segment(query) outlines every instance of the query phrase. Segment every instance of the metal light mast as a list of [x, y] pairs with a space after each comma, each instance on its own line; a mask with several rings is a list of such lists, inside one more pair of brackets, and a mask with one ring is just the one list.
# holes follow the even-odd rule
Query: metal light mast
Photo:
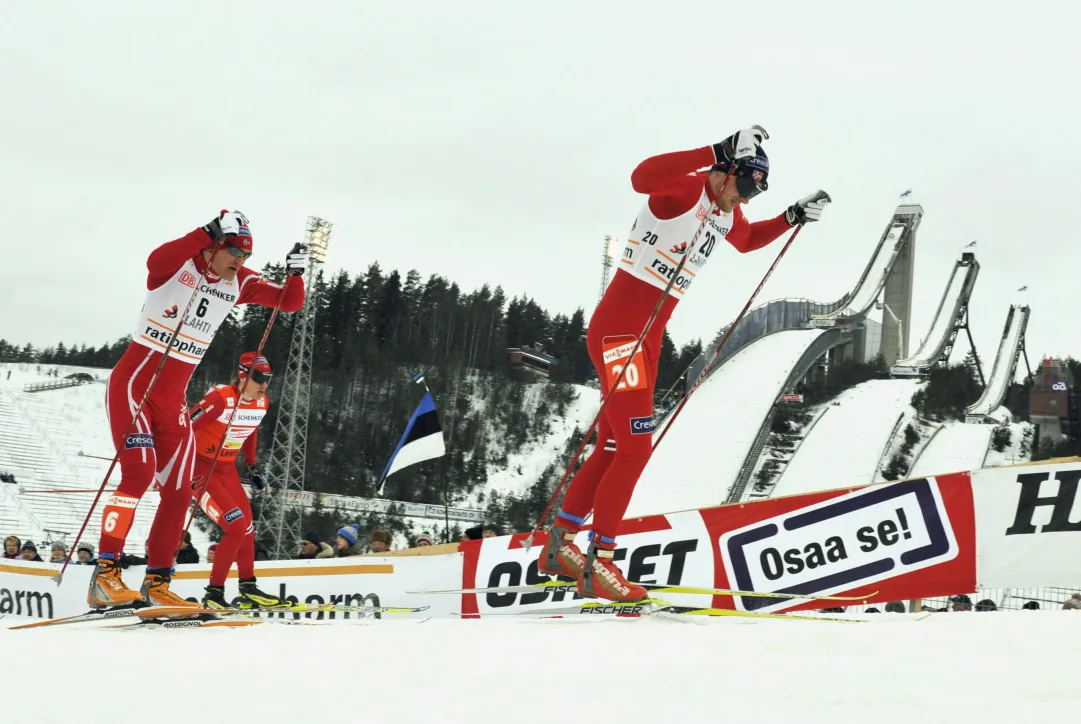
[[610, 270], [614, 265], [614, 261], [618, 254], [621, 244], [620, 240], [607, 234], [604, 238], [603, 260], [602, 277], [598, 299], [602, 298], [610, 279]]
[[277, 412], [277, 417], [267, 473], [276, 490], [265, 502], [261, 517], [263, 529], [271, 532], [273, 559], [289, 558], [296, 554], [302, 535], [302, 506], [290, 500], [291, 494], [303, 492], [305, 479], [307, 430], [309, 412], [315, 309], [313, 289], [318, 268], [326, 259], [332, 223], [311, 215], [307, 220], [305, 243], [311, 248], [312, 262], [305, 281], [307, 295], [304, 304], [294, 318], [293, 334]]

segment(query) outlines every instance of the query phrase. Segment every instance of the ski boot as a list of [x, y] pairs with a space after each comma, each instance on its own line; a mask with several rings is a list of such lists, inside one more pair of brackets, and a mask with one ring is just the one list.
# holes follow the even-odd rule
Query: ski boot
[[596, 531], [590, 531], [590, 541], [583, 570], [578, 579], [577, 588], [579, 595], [588, 598], [599, 598], [620, 602], [630, 602], [644, 600], [650, 596], [644, 587], [629, 583], [614, 563], [615, 539], [596, 535]]
[[141, 604], [145, 605], [144, 597], [140, 593], [129, 588], [123, 582], [120, 564], [109, 554], [102, 554], [98, 559], [92, 575], [87, 598], [88, 604], [92, 607], [98, 609], [113, 607], [137, 607]]
[[586, 562], [585, 557], [574, 541], [583, 519], [560, 512], [549, 533], [549, 538], [538, 559], [538, 568], [540, 572], [553, 576], [560, 576], [575, 580], [579, 578]]
[[203, 608], [214, 609], [227, 609], [231, 608], [230, 604], [224, 597], [224, 586], [220, 586], [208, 585], [205, 589], [205, 593], [202, 599], [202, 604]]
[[147, 603], [153, 606], [161, 606], [191, 608], [196, 609], [202, 608], [200, 603], [186, 600], [170, 590], [169, 586], [171, 579], [172, 570], [167, 568], [153, 568], [147, 567], [140, 592]]
[[287, 609], [291, 607], [290, 603], [276, 596], [264, 592], [257, 588], [255, 578], [239, 580], [239, 595], [240, 600], [236, 607], [255, 609]]

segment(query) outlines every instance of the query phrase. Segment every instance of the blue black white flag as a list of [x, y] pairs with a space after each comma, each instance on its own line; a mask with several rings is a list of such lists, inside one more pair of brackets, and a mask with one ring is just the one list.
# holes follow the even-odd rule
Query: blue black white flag
[[912, 194], [912, 189], [907, 189], [907, 190], [903, 192], [900, 196], [901, 199], [906, 198]]
[[[387, 477], [402, 469], [417, 463], [443, 456], [446, 451], [440, 421], [431, 392], [426, 390], [425, 394], [412, 416], [398, 444], [381, 476], [378, 494], [382, 495]], [[414, 382], [423, 383], [423, 375], [419, 374], [414, 378]]]

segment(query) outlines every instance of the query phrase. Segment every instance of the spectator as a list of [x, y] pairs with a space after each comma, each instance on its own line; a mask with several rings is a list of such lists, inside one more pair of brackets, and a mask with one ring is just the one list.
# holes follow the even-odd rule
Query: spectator
[[92, 565], [96, 564], [95, 553], [95, 548], [90, 542], [82, 542], [77, 545], [76, 550], [76, 559], [75, 564], [80, 565]]
[[961, 594], [950, 597], [949, 602], [952, 606], [952, 612], [972, 612], [972, 603], [970, 597], [965, 594]]
[[899, 601], [894, 601], [886, 604], [884, 609], [886, 613], [906, 613], [905, 607], [903, 602]]
[[1064, 602], [1062, 608], [1064, 610], [1081, 610], [1081, 594], [1075, 592], [1071, 597]]
[[334, 551], [327, 542], [323, 542], [317, 532], [313, 530], [307, 532], [301, 541], [298, 559], [313, 559], [330, 558], [334, 556]]
[[982, 599], [976, 603], [975, 608], [976, 613], [977, 612], [997, 611], [997, 606], [991, 599]]
[[499, 537], [503, 534], [500, 526], [493, 524], [487, 524], [483, 526], [482, 535], [483, 538]]
[[876, 613], [874, 614], [880, 613], [880, 610], [876, 607], [868, 607], [863, 613], [867, 614]]
[[3, 559], [16, 559], [20, 558], [21, 540], [16, 536], [11, 535], [6, 538], [3, 554]]
[[181, 545], [176, 557], [176, 564], [196, 564], [200, 562], [200, 557], [198, 552], [191, 544], [191, 533], [185, 530]]
[[1022, 610], [1040, 610], [1039, 602], [1031, 600], [1022, 605]]
[[[147, 543], [144, 542], [144, 556], [139, 556], [121, 553], [120, 558], [120, 562], [121, 568], [126, 569], [131, 566], [145, 566], [147, 563]], [[93, 551], [91, 547], [91, 558]]]
[[217, 543], [213, 543], [208, 547], [207, 552], [207, 563], [214, 563], [215, 552], [218, 545]]
[[59, 542], [54, 542], [51, 547], [51, 553], [50, 562], [52, 563], [63, 564], [67, 557], [67, 551], [64, 545]]
[[44, 562], [43, 560], [39, 555], [35, 544], [31, 541], [27, 541], [22, 545], [21, 558], [22, 560], [36, 562]]
[[362, 555], [361, 551], [357, 544], [358, 538], [358, 529], [352, 525], [348, 525], [340, 528], [337, 534], [335, 557], [346, 557]]
[[428, 530], [423, 530], [416, 540], [416, 547], [431, 546], [435, 544], [431, 534]]
[[385, 553], [391, 551], [392, 536], [388, 531], [382, 530], [373, 530], [369, 536], [369, 543], [370, 549], [373, 554]]

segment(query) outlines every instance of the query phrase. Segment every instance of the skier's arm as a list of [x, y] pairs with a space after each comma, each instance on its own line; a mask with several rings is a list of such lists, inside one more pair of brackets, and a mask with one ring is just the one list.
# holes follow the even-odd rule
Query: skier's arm
[[173, 276], [184, 263], [196, 255], [203, 249], [212, 246], [212, 241], [208, 234], [200, 227], [182, 237], [163, 244], [152, 251], [147, 260], [148, 277], [147, 286], [151, 290], [156, 288]]
[[[264, 279], [255, 272], [242, 268], [241, 293], [237, 304], [254, 304], [266, 307], [275, 307], [283, 287], [280, 283]], [[305, 286], [302, 276], [288, 274], [280, 309], [283, 312], [294, 312], [299, 310], [303, 304], [305, 297]]]
[[209, 422], [219, 417], [222, 412], [226, 409], [226, 402], [218, 389], [211, 389], [197, 405], [190, 410], [189, 417], [192, 430], [197, 430]]
[[750, 223], [743, 214], [741, 208], [737, 207], [737, 213], [731, 230], [726, 237], [728, 242], [741, 253], [747, 253], [765, 247], [791, 228], [783, 213], [771, 219]]
[[[682, 193], [687, 180], [695, 172], [716, 162], [716, 156], [712, 146], [706, 146], [697, 149], [668, 153], [650, 157], [639, 164], [631, 174], [631, 182], [635, 192], [657, 196], [664, 196]], [[694, 184], [700, 192], [702, 184], [701, 180], [694, 180]]]
[[249, 468], [253, 468], [257, 465], [256, 458], [258, 431], [256, 428], [252, 433], [245, 441], [242, 447], [242, 451], [246, 464]]

